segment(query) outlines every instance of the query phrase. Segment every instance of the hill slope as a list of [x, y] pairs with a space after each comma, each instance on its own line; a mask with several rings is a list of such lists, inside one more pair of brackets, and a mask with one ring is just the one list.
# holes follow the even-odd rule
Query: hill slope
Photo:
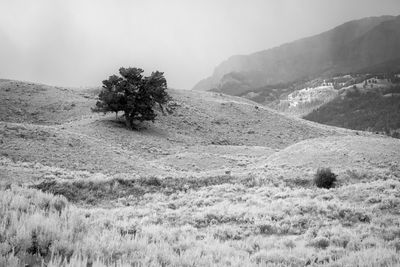
[[76, 119], [91, 113], [90, 109], [95, 103], [93, 95], [83, 91], [78, 91], [75, 89], [49, 86], [41, 84], [0, 79], [0, 121], [17, 122], [23, 122], [43, 124], [57, 124]]
[[[323, 125], [284, 115], [241, 98], [210, 92], [169, 90], [176, 104], [175, 114], [167, 116], [158, 115], [155, 123], [144, 124], [142, 129], [135, 131], [126, 129], [123, 122], [110, 115], [91, 114], [89, 109], [94, 103], [91, 91], [84, 92], [90, 98], [82, 97], [82, 92], [26, 83], [8, 81], [8, 86], [0, 88], [10, 101], [2, 101], [2, 110], [21, 109], [21, 114], [12, 112], [0, 122], [0, 245], [0, 266], [61, 266], [270, 266], [385, 266], [397, 266], [400, 262], [399, 254], [400, 140]], [[329, 190], [315, 187], [312, 182], [315, 171], [319, 166], [330, 167], [339, 175], [337, 186]], [[74, 110], [47, 109], [45, 98], [49, 104], [60, 107], [80, 101]], [[40, 121], [36, 116], [24, 110], [40, 111]], [[22, 93], [12, 86], [25, 88]], [[54, 97], [64, 92], [63, 98]]]
[[381, 90], [384, 92], [374, 91], [370, 91], [366, 93], [359, 93], [350, 97], [338, 97], [306, 115], [304, 118], [311, 121], [341, 127], [357, 130], [366, 130], [382, 132], [386, 132], [386, 134], [399, 137], [400, 135], [395, 132], [400, 130], [400, 86], [395, 89]]
[[[31, 162], [63, 169], [67, 172], [85, 171], [109, 175], [136, 176], [144, 174], [166, 176], [223, 174], [226, 170], [249, 171], [250, 165], [260, 162], [276, 150], [306, 139], [334, 135], [354, 134], [353, 132], [325, 126], [295, 118], [286, 117], [270, 109], [258, 106], [253, 102], [242, 98], [229, 96], [218, 93], [177, 90], [169, 91], [177, 105], [174, 114], [167, 116], [159, 114], [155, 123], [144, 123], [142, 130], [134, 131], [126, 129], [121, 119], [116, 120], [114, 115], [90, 114], [90, 107], [94, 106], [95, 99], [82, 97], [82, 92], [72, 90], [19, 82], [8, 81], [0, 89], [0, 94], [6, 95], [8, 101], [3, 102], [2, 109], [9, 111], [0, 123], [1, 147], [2, 155], [18, 162]], [[79, 103], [70, 110], [58, 109], [54, 112], [46, 107], [67, 106], [71, 103]], [[9, 177], [16, 174], [13, 170], [8, 170]], [[29, 110], [36, 110], [40, 115], [32, 114]], [[25, 112], [15, 113], [13, 109], [20, 109]], [[57, 98], [62, 93], [63, 99]]]
[[388, 64], [393, 65], [396, 61], [392, 60], [399, 58], [398, 51], [400, 44], [400, 17], [383, 16], [381, 17], [372, 17], [346, 23], [333, 29], [315, 36], [299, 40], [274, 48], [248, 55], [234, 56], [219, 65], [215, 70], [212, 76], [199, 82], [193, 89], [198, 90], [205, 90], [214, 89], [232, 95], [238, 95], [246, 91], [267, 85], [292, 82], [300, 79], [340, 73], [356, 72], [373, 66], [383, 68]]
[[269, 171], [275, 171], [279, 172], [286, 177], [295, 176], [299, 173], [303, 174], [309, 172], [308, 175], [312, 176], [315, 169], [325, 166], [330, 166], [335, 173], [340, 174], [339, 177], [343, 177], [344, 174], [352, 170], [356, 170], [361, 173], [374, 173], [377, 175], [382, 175], [386, 173], [396, 172], [400, 171], [399, 165], [400, 153], [399, 149], [400, 145], [400, 140], [389, 138], [384, 139], [371, 136], [367, 137], [353, 136], [338, 137], [334, 136], [319, 138], [302, 141], [286, 148], [268, 157], [266, 161]]

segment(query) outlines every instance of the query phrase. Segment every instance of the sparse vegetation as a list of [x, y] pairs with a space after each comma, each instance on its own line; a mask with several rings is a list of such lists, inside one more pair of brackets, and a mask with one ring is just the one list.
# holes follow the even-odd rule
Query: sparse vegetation
[[[97, 101], [96, 106], [93, 110], [95, 112], [101, 112], [105, 113], [110, 112], [115, 112], [117, 117], [119, 111], [124, 112], [124, 115], [127, 126], [134, 127], [136, 122], [150, 121], [154, 121], [156, 114], [154, 109], [157, 104], [163, 113], [164, 111], [164, 107], [171, 99], [167, 92], [167, 82], [162, 72], [157, 71], [146, 77], [142, 75], [143, 70], [139, 68], [120, 68], [119, 71], [120, 76], [114, 75], [103, 81], [103, 88], [99, 95], [99, 101]], [[172, 110], [168, 109], [166, 110], [170, 112]]]
[[251, 176], [240, 177], [228, 175], [221, 175], [221, 176], [198, 178], [183, 177], [181, 178], [168, 178], [160, 179], [154, 176], [148, 177], [141, 177], [137, 179], [114, 179], [94, 181], [78, 180], [62, 182], [50, 181], [44, 181], [31, 187], [42, 191], [62, 196], [74, 203], [96, 205], [100, 203], [104, 204], [111, 201], [126, 197], [133, 199], [139, 199], [146, 194], [153, 194], [155, 193], [169, 195], [174, 193], [183, 192], [190, 190], [199, 190], [200, 188], [226, 184], [242, 184], [248, 186], [260, 185], [262, 182], [257, 182], [255, 178]]
[[[14, 186], [0, 193], [0, 265], [12, 266], [45, 262], [49, 266], [79, 266], [83, 265], [106, 266], [112, 265], [125, 266], [182, 266], [186, 265], [203, 266], [261, 266], [278, 264], [282, 266], [302, 266], [313, 263], [319, 266], [375, 264], [389, 266], [395, 266], [400, 263], [400, 258], [396, 250], [400, 239], [398, 212], [400, 202], [391, 196], [399, 192], [400, 184], [397, 180], [384, 178], [378, 179], [371, 178], [368, 183], [351, 184], [329, 191], [298, 187], [274, 186], [275, 180], [262, 179], [259, 184], [229, 183], [209, 185], [204, 181], [203, 187], [191, 187], [164, 195], [150, 189], [139, 198], [121, 194], [114, 209], [92, 208], [88, 209], [71, 204], [63, 196], [56, 196], [33, 189], [26, 189]], [[144, 188], [158, 186], [145, 182], [154, 178], [144, 179], [140, 182]], [[191, 180], [182, 179], [181, 184], [188, 184]]]
[[330, 168], [319, 168], [316, 173], [314, 179], [314, 183], [315, 183], [317, 187], [329, 189], [335, 186], [337, 179], [337, 175], [332, 172]]
[[[0, 122], [0, 266], [276, 266], [397, 266], [400, 262], [398, 251], [400, 242], [399, 227], [400, 190], [397, 139], [373, 137], [361, 132], [357, 136], [349, 131], [309, 123], [281, 115], [248, 101], [216, 93], [170, 90], [178, 107], [170, 117], [160, 116], [153, 126], [138, 132], [127, 131], [122, 122], [116, 122], [113, 117], [87, 113], [80, 119], [59, 125], [37, 125], [26, 123]], [[340, 187], [327, 190], [315, 187], [313, 181], [314, 169], [328, 163], [339, 175]]]

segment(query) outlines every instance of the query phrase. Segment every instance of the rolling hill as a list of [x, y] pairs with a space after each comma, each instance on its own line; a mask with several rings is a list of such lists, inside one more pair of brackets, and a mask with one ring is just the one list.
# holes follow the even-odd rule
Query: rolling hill
[[95, 98], [92, 91], [78, 91], [74, 89], [53, 87], [43, 85], [13, 81], [3, 81], [0, 85], [3, 112], [0, 124], [2, 141], [0, 147], [3, 155], [15, 161], [32, 162], [73, 171], [82, 171], [123, 176], [149, 174], [166, 176], [223, 174], [227, 170], [236, 169], [245, 170], [246, 166], [267, 156], [279, 149], [306, 139], [334, 135], [355, 134], [344, 129], [328, 127], [304, 120], [284, 116], [271, 109], [260, 106], [253, 102], [242, 98], [225, 95], [219, 93], [178, 90], [169, 90], [176, 104], [176, 112], [168, 117], [159, 114], [155, 124], [145, 123], [140, 131], [133, 131], [126, 129], [121, 119], [115, 121], [115, 116], [90, 113], [90, 108], [94, 106]]
[[[175, 112], [167, 117], [159, 113], [155, 123], [144, 123], [140, 129], [134, 131], [126, 128], [122, 120], [112, 115], [92, 114], [89, 109], [95, 104], [96, 88], [83, 91], [2, 79], [0, 86], [2, 116], [0, 122], [0, 266], [170, 266], [367, 266], [395, 266], [400, 264], [399, 250], [400, 140], [374, 134], [324, 125], [285, 115], [246, 99], [220, 93], [185, 90], [167, 90], [174, 100]], [[336, 188], [318, 188], [313, 184], [314, 174], [319, 167], [330, 167], [338, 177]]]
[[92, 113], [90, 109], [95, 103], [94, 99], [95, 97], [92, 92], [83, 90], [79, 91], [75, 89], [70, 88], [54, 87], [41, 84], [2, 79], [0, 79], [0, 120], [10, 122], [23, 122], [39, 124], [59, 124], [71, 120], [77, 119], [84, 115]]

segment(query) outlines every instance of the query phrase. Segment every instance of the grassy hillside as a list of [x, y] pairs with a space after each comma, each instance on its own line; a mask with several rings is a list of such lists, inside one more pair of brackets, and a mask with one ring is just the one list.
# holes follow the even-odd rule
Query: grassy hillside
[[399, 87], [396, 88], [398, 89], [388, 90], [382, 93], [378, 92], [358, 93], [345, 97], [339, 97], [317, 109], [304, 117], [305, 119], [329, 125], [358, 130], [366, 130], [384, 132], [390, 134], [395, 130], [400, 129], [400, 94]]
[[75, 90], [70, 88], [65, 88], [48, 86], [41, 84], [8, 80], [3, 80], [0, 80], [0, 121], [15, 122], [25, 122], [43, 124], [59, 124], [71, 120], [79, 119], [82, 116], [90, 114], [90, 108], [95, 103], [93, 94]]
[[[345, 130], [337, 129], [283, 116], [272, 110], [256, 106], [254, 102], [215, 93], [171, 90], [176, 106], [176, 112], [170, 116], [159, 115], [155, 124], [144, 123], [140, 131], [133, 131], [126, 129], [121, 119], [116, 120], [114, 115], [92, 114], [88, 112], [95, 99], [85, 98], [77, 120], [71, 120], [69, 111], [57, 111], [57, 124], [50, 125], [54, 120], [54, 113], [42, 108], [42, 98], [51, 102], [51, 97], [59, 92], [58, 88], [44, 87], [41, 100], [32, 99], [30, 106], [42, 112], [43, 120], [37, 123], [48, 125], [6, 122], [22, 120], [20, 114], [10, 113], [6, 121], [0, 123], [2, 142], [0, 146], [3, 155], [17, 161], [37, 162], [41, 164], [77, 171], [85, 171], [128, 176], [130, 172], [136, 175], [144, 173], [167, 176], [181, 174], [192, 175], [211, 172], [221, 174], [228, 170], [239, 169], [249, 171], [246, 166], [255, 161], [261, 160], [281, 148], [305, 139], [333, 135], [352, 134]], [[20, 94], [9, 94], [11, 101], [3, 103], [3, 109], [22, 108], [29, 105], [16, 106], [27, 96]], [[27, 122], [35, 121], [35, 117], [28, 113], [23, 116]], [[72, 100], [66, 97], [58, 104], [63, 105]], [[33, 91], [38, 90], [39, 85], [33, 85]], [[76, 91], [73, 99], [81, 96]], [[64, 117], [67, 122], [58, 124]]]
[[[3, 110], [26, 107], [40, 111], [40, 120], [29, 112], [19, 114], [11, 112], [0, 124], [0, 266], [42, 265], [51, 266], [393, 266], [400, 264], [398, 253], [400, 241], [399, 229], [400, 187], [400, 140], [318, 124], [297, 118], [285, 116], [251, 101], [218, 93], [170, 90], [176, 109], [174, 115], [164, 116], [160, 113], [155, 123], [143, 124], [141, 130], [133, 131], [126, 129], [123, 122], [112, 115], [90, 114], [89, 109], [96, 100], [81, 92], [25, 83], [8, 81], [8, 85], [0, 90], [23, 86], [23, 92], [14, 94], [3, 92], [11, 100], [3, 102]], [[317, 167], [330, 167], [338, 176], [337, 186], [330, 190], [318, 188], [312, 183]], [[81, 101], [72, 112], [65, 110], [48, 111], [42, 99], [62, 107], [68, 103]], [[53, 97], [62, 92], [66, 94], [63, 98]], [[33, 95], [29, 104], [23, 101]]]

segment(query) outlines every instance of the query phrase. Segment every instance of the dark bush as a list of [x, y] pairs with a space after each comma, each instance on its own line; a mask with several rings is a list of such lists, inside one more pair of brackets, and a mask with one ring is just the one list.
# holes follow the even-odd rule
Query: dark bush
[[160, 180], [156, 177], [152, 177], [154, 176], [151, 177], [141, 178], [141, 185], [150, 186], [161, 186], [162, 184]]
[[314, 182], [316, 186], [320, 188], [324, 188], [329, 189], [335, 186], [337, 175], [332, 172], [330, 168], [319, 168], [316, 173], [314, 178]]

